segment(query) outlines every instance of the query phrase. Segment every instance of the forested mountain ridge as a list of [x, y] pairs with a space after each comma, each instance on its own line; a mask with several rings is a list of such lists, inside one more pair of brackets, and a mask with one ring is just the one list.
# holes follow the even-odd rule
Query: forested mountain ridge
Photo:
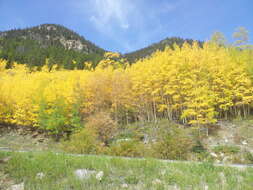
[[51, 45], [61, 45], [68, 49], [76, 50], [81, 51], [85, 53], [102, 53], [105, 51], [101, 48], [100, 48], [75, 32], [63, 26], [54, 24], [45, 24], [34, 27], [25, 29], [16, 29], [5, 32], [0, 32], [0, 37], [13, 38], [17, 38], [30, 39], [38, 41], [42, 46], [43, 47], [47, 47]]
[[[131, 63], [135, 62], [135, 61], [146, 57], [150, 55], [156, 51], [159, 50], [163, 51], [166, 48], [164, 47], [168, 47], [173, 48], [173, 45], [176, 44], [180, 46], [180, 47], [186, 42], [190, 44], [193, 44], [194, 40], [192, 39], [185, 39], [178, 37], [172, 37], [159, 41], [161, 42], [155, 43], [154, 43], [144, 48], [128, 53], [123, 56]], [[203, 42], [199, 41], [198, 42], [202, 47]]]
[[[57, 64], [57, 65], [66, 69], [71, 69], [75, 68], [82, 69], [84, 68], [84, 62], [91, 62], [94, 68], [102, 58], [106, 51], [86, 39], [75, 32], [63, 26], [55, 24], [43, 24], [41, 25], [24, 29], [16, 29], [0, 32], [0, 58], [8, 60], [10, 64], [15, 61], [19, 63], [26, 64], [30, 67], [36, 66], [40, 67], [45, 65], [47, 58], [47, 64], [52, 65]], [[158, 50], [164, 50], [166, 46], [173, 48], [174, 43], [181, 47], [185, 41], [186, 43], [192, 44], [194, 40], [190, 39], [185, 39], [177, 37], [170, 37], [139, 50], [125, 54], [120, 55], [132, 64], [135, 61], [146, 57]]]
[[87, 61], [91, 61], [94, 65], [101, 59], [105, 51], [91, 42], [87, 40], [73, 31], [63, 26], [54, 24], [44, 24], [37, 26], [33, 27], [24, 29], [16, 29], [4, 32], [0, 32], [0, 46], [1, 48], [0, 57], [8, 60], [11, 62], [15, 61], [26, 64], [30, 66], [43, 66], [47, 57], [52, 64], [57, 64], [69, 69], [71, 70], [73, 59], [79, 67], [82, 67], [83, 62]]

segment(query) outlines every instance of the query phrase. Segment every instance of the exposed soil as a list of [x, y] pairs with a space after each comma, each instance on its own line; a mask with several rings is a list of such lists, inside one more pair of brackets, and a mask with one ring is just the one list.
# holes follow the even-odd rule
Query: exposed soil
[[0, 124], [0, 147], [1, 149], [8, 148], [14, 150], [32, 150], [36, 151], [47, 150], [57, 150], [58, 144], [53, 138], [40, 131], [32, 129], [32, 128], [24, 130], [22, 127], [11, 127], [1, 126]]

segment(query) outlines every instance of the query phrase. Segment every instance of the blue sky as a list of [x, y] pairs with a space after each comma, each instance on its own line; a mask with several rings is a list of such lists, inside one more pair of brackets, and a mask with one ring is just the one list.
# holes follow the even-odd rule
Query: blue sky
[[228, 40], [232, 42], [232, 34], [237, 27], [243, 26], [250, 31], [250, 42], [253, 43], [253, 0], [0, 0], [0, 31], [16, 28], [22, 28], [47, 23], [61, 24], [75, 31], [94, 43], [107, 50], [118, 51], [123, 53], [132, 51], [146, 46], [152, 43], [157, 42], [167, 37], [177, 36], [185, 38], [190, 38], [198, 40], [207, 40], [214, 31], [219, 31], [225, 34]]

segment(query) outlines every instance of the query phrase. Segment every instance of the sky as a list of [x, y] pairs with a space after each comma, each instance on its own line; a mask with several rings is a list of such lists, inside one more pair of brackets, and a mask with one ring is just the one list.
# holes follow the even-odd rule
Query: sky
[[253, 43], [253, 0], [0, 0], [0, 31], [4, 31], [16, 28], [24, 28], [44, 24], [60, 24], [80, 34], [86, 39], [107, 50], [124, 53], [133, 51], [147, 46], [153, 43], [158, 42], [168, 37], [175, 37], [190, 38], [196, 40], [208, 40], [214, 31], [221, 31], [231, 43], [232, 41], [232, 35], [236, 28], [242, 26], [246, 28], [249, 32], [250, 43]]

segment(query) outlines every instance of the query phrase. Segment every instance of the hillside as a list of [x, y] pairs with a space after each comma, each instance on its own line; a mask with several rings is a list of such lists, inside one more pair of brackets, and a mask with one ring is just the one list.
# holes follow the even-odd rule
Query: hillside
[[[0, 189], [38, 189], [177, 189], [252, 189], [253, 137], [253, 119], [252, 115], [253, 105], [253, 64], [252, 50], [243, 46], [223, 46], [215, 41], [205, 43], [177, 38], [169, 38], [129, 55], [128, 60], [142, 59], [132, 64], [128, 64], [124, 56], [114, 52], [106, 52], [61, 26], [51, 25], [44, 25], [31, 29], [10, 31], [1, 33], [2, 56], [8, 60], [0, 59]], [[239, 169], [222, 167], [229, 163], [240, 164]], [[20, 60], [20, 64], [9, 65], [15, 60]], [[45, 64], [50, 67], [33, 68], [34, 65], [40, 67]], [[165, 163], [155, 159], [171, 160]], [[55, 151], [55, 153], [37, 152], [38, 151]], [[95, 155], [81, 157], [80, 155]], [[120, 156], [129, 158], [115, 158]], [[92, 61], [93, 65], [86, 62]], [[56, 63], [61, 69], [56, 68]], [[174, 46], [175, 42], [179, 47]]]
[[[180, 47], [182, 46], [184, 42], [186, 42], [190, 44], [191, 44], [195, 41], [192, 39], [185, 39], [177, 37], [170, 37], [172, 38], [167, 38], [157, 43], [151, 44], [151, 45], [136, 51], [125, 54], [124, 57], [131, 63], [135, 62], [135, 61], [146, 57], [150, 55], [156, 51], [159, 50], [163, 51], [167, 46], [171, 48], [173, 48], [173, 45], [176, 44], [180, 46]], [[198, 42], [201, 46], [203, 43], [204, 42], [198, 41]]]
[[72, 60], [76, 61], [78, 66], [82, 68], [82, 63], [85, 61], [92, 61], [94, 65], [100, 60], [102, 56], [105, 51], [76, 33], [67, 28], [60, 25], [50, 24], [44, 24], [35, 27], [23, 29], [16, 29], [4, 32], [0, 32], [0, 49], [1, 47], [0, 57], [8, 60], [11, 62], [16, 61], [20, 63], [27, 64], [30, 66], [40, 66], [44, 65], [46, 58], [49, 58], [49, 62], [52, 64], [57, 64], [62, 66], [71, 70]]
[[[3, 32], [0, 32], [0, 57], [5, 59], [10, 62], [16, 61], [23, 64], [26, 64], [31, 67], [34, 66], [44, 66], [46, 58], [49, 58], [50, 65], [57, 64], [67, 69], [73, 69], [73, 59], [76, 63], [78, 68], [83, 69], [83, 62], [87, 61], [91, 61], [94, 67], [102, 58], [105, 50], [99, 47], [73, 31], [63, 26], [54, 24], [45, 24], [24, 29], [15, 29]], [[135, 62], [137, 60], [148, 56], [158, 50], [164, 50], [166, 46], [173, 48], [173, 44], [176, 44], [180, 46], [185, 42], [192, 44], [194, 40], [190, 39], [185, 39], [177, 37], [170, 37], [139, 50], [121, 55], [131, 63]]]

